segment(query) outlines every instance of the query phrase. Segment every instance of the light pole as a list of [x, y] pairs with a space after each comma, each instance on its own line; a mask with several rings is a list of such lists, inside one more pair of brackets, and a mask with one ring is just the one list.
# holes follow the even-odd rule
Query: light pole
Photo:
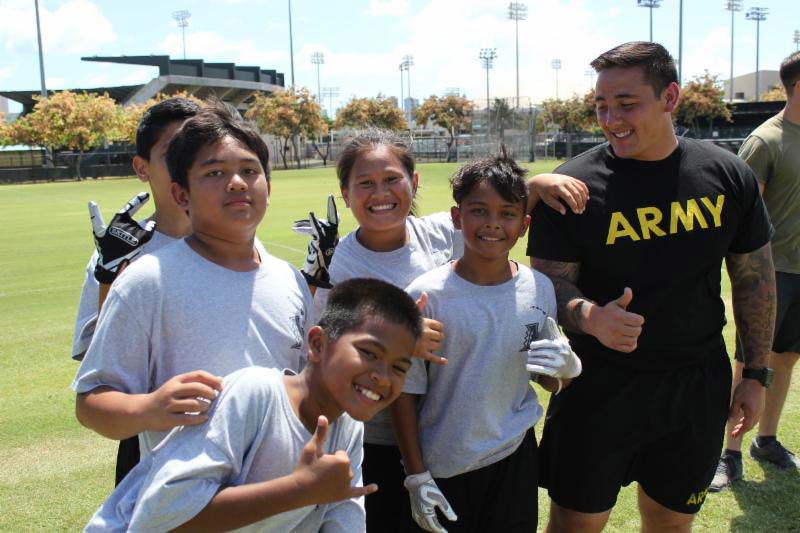
[[317, 79], [318, 91], [317, 95], [318, 105], [322, 106], [321, 100], [320, 77], [320, 65], [325, 63], [324, 56], [323, 52], [314, 52], [311, 56], [311, 63], [316, 65], [317, 71]]
[[489, 80], [489, 71], [493, 66], [493, 62], [497, 57], [497, 53], [495, 48], [481, 48], [479, 55], [483, 68], [486, 70], [486, 93], [487, 113], [487, 117], [489, 117], [490, 111], [490, 103]]
[[653, 42], [653, 8], [659, 8], [662, 0], [637, 0], [637, 6], [649, 8], [650, 12], [649, 14], [650, 24], [649, 23], [650, 31], [650, 42]]
[[487, 144], [491, 130], [491, 116], [489, 82], [489, 71], [493, 66], [493, 62], [497, 57], [497, 53], [495, 48], [481, 48], [479, 55], [483, 68], [486, 70], [486, 117], [487, 121], [486, 125], [487, 139]]
[[407, 73], [407, 87], [408, 89], [407, 94], [409, 99], [412, 99], [412, 95], [410, 77], [410, 69], [414, 64], [414, 60], [412, 55], [405, 55], [403, 58], [403, 64]]
[[746, 19], [756, 21], [757, 27], [756, 52], [755, 92], [755, 100], [756, 102], [760, 101], [759, 69], [760, 35], [760, 22], [765, 21], [769, 11], [769, 8], [757, 7], [752, 7], [746, 14]]
[[682, 86], [682, 65], [683, 33], [683, 0], [680, 0], [679, 5], [679, 21], [678, 56], [678, 82], [679, 86]]
[[589, 77], [590, 81], [590, 89], [594, 89], [594, 77], [595, 73], [594, 69], [587, 69], [583, 72], [585, 76]]
[[37, 31], [38, 48], [40, 73], [41, 93], [40, 92], [42, 98], [46, 98], [47, 95], [43, 55], [42, 39], [41, 36], [40, 21], [38, 4], [38, 0], [35, 0], [36, 23]]
[[180, 27], [182, 31], [183, 53], [183, 59], [186, 59], [185, 29], [189, 24], [189, 18], [191, 17], [191, 13], [187, 10], [179, 10], [172, 13], [172, 17], [177, 23], [178, 27]]
[[800, 30], [795, 30], [793, 33], [793, 41], [796, 46], [796, 51], [800, 50]]
[[404, 65], [402, 62], [399, 64], [400, 80], [401, 81], [400, 88], [401, 88], [399, 106], [401, 111], [405, 114], [404, 97], [404, 80], [403, 73], [404, 69]]
[[734, 93], [733, 86], [734, 82], [733, 78], [734, 58], [734, 13], [742, 10], [742, 0], [727, 0], [723, 7], [731, 12], [731, 39], [730, 62], [729, 100], [731, 103], [732, 101]]
[[560, 59], [555, 59], [551, 61], [551, 68], [555, 71], [556, 91], [556, 100], [559, 100], [559, 86], [558, 73], [562, 66], [562, 63]]
[[289, 29], [290, 51], [290, 66], [291, 82], [291, 86], [294, 87], [295, 83], [294, 69], [293, 52], [293, 41], [292, 18], [292, 7], [291, 0], [288, 0], [288, 13]]
[[321, 97], [325, 97], [329, 98], [329, 114], [330, 112], [329, 118], [333, 118], [333, 108], [332, 99], [339, 96], [339, 87], [323, 87], [321, 90]]
[[518, 27], [518, 21], [527, 19], [527, 6], [521, 2], [510, 2], [508, 8], [508, 18], [515, 21], [515, 38], [516, 46], [515, 50], [516, 64], [516, 108], [519, 109], [520, 102], [519, 101], [519, 50]]

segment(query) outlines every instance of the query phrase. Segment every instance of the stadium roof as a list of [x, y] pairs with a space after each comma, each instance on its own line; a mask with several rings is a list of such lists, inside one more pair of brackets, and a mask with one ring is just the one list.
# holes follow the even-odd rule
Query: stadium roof
[[[208, 63], [201, 59], [172, 59], [167, 55], [150, 55], [146, 56], [100, 56], [83, 57], [83, 61], [102, 62], [159, 67], [159, 75], [146, 84], [110, 87], [82, 88], [70, 89], [76, 92], [85, 92], [93, 94], [107, 94], [120, 104], [142, 103], [160, 93], [171, 94], [178, 92], [185, 92], [202, 99], [214, 96], [243, 110], [257, 92], [271, 93], [284, 88], [284, 74], [273, 70], [266, 70], [256, 66], [242, 66], [231, 63]], [[35, 103], [34, 97], [41, 92], [37, 90], [30, 91], [0, 91], [0, 95], [23, 105], [23, 114], [32, 110]]]

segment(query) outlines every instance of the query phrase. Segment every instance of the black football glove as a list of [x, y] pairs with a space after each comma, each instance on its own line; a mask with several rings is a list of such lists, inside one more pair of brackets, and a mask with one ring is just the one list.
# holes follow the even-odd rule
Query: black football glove
[[294, 221], [292, 228], [295, 232], [311, 236], [311, 240], [308, 245], [308, 251], [305, 263], [301, 271], [309, 285], [327, 289], [332, 288], [328, 270], [336, 247], [339, 241], [338, 231], [339, 219], [338, 213], [333, 195], [329, 195], [327, 207], [327, 220], [318, 220], [314, 213], [310, 211], [308, 219]]
[[120, 210], [112, 218], [110, 224], [106, 226], [99, 208], [95, 201], [90, 201], [88, 205], [93, 231], [93, 235], [98, 255], [98, 260], [95, 268], [94, 275], [97, 281], [102, 284], [111, 284], [117, 276], [121, 264], [129, 262], [139, 254], [142, 246], [152, 238], [155, 230], [156, 221], [152, 220], [148, 221], [143, 226], [131, 217], [149, 200], [149, 193], [141, 192], [135, 196]]

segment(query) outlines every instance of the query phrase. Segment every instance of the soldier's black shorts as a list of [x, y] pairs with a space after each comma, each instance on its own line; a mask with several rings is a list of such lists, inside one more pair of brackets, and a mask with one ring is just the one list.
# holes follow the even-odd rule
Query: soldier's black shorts
[[[776, 272], [776, 293], [777, 307], [775, 329], [772, 351], [779, 354], [785, 352], [800, 353], [800, 274]], [[737, 338], [735, 357], [740, 362], [744, 362], [739, 338]]]
[[560, 393], [551, 399], [540, 445], [540, 485], [548, 489], [551, 498], [561, 507], [585, 513], [605, 512], [613, 507], [621, 487], [637, 481], [646, 494], [660, 504], [676, 512], [695, 513], [701, 508], [719, 458], [730, 401], [731, 367], [723, 345], [702, 356], [697, 364], [670, 370], [646, 371], [624, 367], [593, 358], [591, 354], [581, 354], [584, 368], [582, 375]]

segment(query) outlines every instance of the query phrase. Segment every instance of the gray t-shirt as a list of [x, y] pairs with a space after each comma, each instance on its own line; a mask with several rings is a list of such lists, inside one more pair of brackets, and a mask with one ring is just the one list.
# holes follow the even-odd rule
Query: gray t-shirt
[[[209, 422], [196, 426], [175, 428], [152, 453], [144, 457], [91, 518], [85, 531], [168, 531], [184, 523], [198, 514], [221, 488], [260, 482], [290, 475], [297, 466], [304, 446], [312, 437], [293, 410], [279, 370], [254, 367], [240, 370], [226, 377], [222, 393], [211, 408]], [[236, 531], [355, 532], [366, 530], [363, 497], [324, 505], [308, 506], [279, 514]], [[326, 453], [344, 450], [349, 456], [353, 473], [353, 486], [362, 485], [361, 473], [363, 425], [344, 414], [330, 425], [326, 443]]]
[[[400, 288], [404, 288], [417, 277], [453, 259], [459, 258], [463, 253], [463, 237], [460, 231], [455, 230], [449, 212], [439, 212], [420, 218], [409, 216], [406, 223], [409, 237], [409, 243], [398, 249], [386, 252], [377, 252], [369, 250], [359, 243], [356, 237], [357, 230], [346, 235], [337, 246], [329, 271], [332, 285], [356, 277], [374, 278], [391, 283]], [[365, 442], [372, 444], [396, 445], [395, 439], [388, 410], [383, 410], [365, 424]], [[322, 310], [327, 300], [327, 290], [317, 290], [315, 297], [315, 305], [318, 312]]]
[[[247, 272], [236, 272], [206, 260], [181, 240], [141, 258], [124, 271], [111, 287], [92, 342], [72, 384], [76, 393], [84, 393], [103, 385], [126, 393], [139, 394], [151, 392], [176, 375], [200, 369], [222, 376], [247, 366], [260, 366], [298, 370], [305, 365], [307, 320], [313, 304], [306, 282], [295, 267], [262, 251], [260, 268]], [[143, 432], [139, 437], [142, 454], [149, 452], [164, 436], [166, 432]]]
[[[99, 291], [99, 284], [95, 278], [94, 273], [98, 258], [96, 250], [92, 255], [86, 267], [85, 275], [73, 337], [72, 359], [81, 360], [88, 348], [95, 331], [98, 313]], [[137, 260], [145, 255], [152, 253], [168, 244], [174, 243], [177, 239], [171, 237], [156, 230], [150, 241], [142, 245], [140, 254], [133, 261]]]
[[424, 316], [441, 321], [446, 332], [440, 353], [449, 360], [447, 366], [429, 365], [414, 358], [403, 392], [423, 395], [418, 406], [419, 439], [425, 466], [436, 478], [448, 478], [490, 465], [512, 454], [520, 444], [527, 430], [537, 422], [543, 411], [529, 382], [530, 376], [525, 366], [529, 344], [538, 339], [547, 316], [556, 318], [556, 301], [552, 284], [546, 276], [523, 265], [512, 279], [499, 285], [481, 286], [468, 282], [455, 273], [450, 263], [415, 280], [406, 290], [415, 298], [425, 291], [429, 297]]

